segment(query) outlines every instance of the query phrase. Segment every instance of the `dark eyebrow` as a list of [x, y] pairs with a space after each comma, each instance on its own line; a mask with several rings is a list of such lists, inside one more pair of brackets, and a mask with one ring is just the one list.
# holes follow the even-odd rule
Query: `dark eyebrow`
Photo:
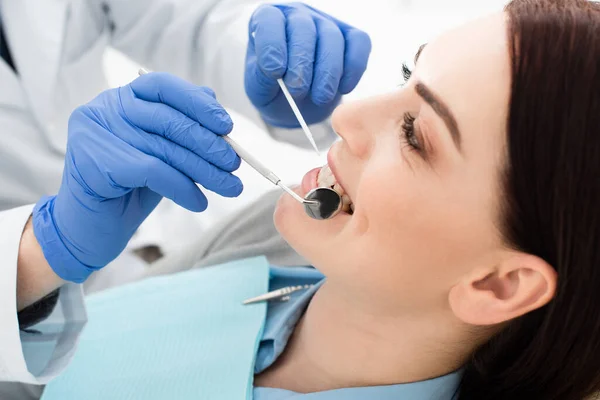
[[415, 85], [415, 90], [418, 95], [442, 118], [446, 125], [459, 152], [461, 151], [461, 137], [456, 120], [448, 107], [440, 98], [436, 97], [430, 89], [422, 83], [420, 82]]

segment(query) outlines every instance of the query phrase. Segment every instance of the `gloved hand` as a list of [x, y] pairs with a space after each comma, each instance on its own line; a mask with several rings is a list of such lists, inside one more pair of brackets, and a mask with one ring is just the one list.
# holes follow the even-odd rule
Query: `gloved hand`
[[288, 128], [295, 128], [299, 125], [275, 79], [282, 77], [308, 124], [318, 123], [329, 117], [340, 101], [341, 95], [346, 94], [353, 90], [358, 83], [366, 68], [371, 48], [370, 38], [367, 34], [324, 13], [301, 3], [291, 3], [278, 5], [262, 5], [252, 15], [249, 25], [249, 43], [246, 57], [245, 80], [246, 93], [267, 123], [274, 126]]
[[58, 195], [44, 198], [36, 205], [33, 215], [34, 232], [51, 267], [62, 279], [81, 283], [94, 271], [103, 267], [120, 254], [138, 227], [158, 204], [163, 196], [192, 211], [204, 211], [207, 206], [207, 199], [195, 183], [226, 197], [237, 197], [242, 191], [242, 181], [230, 173], [239, 167], [241, 160], [220, 135], [228, 134], [233, 126], [230, 117], [217, 101], [211, 89], [195, 86], [166, 73], [152, 73], [138, 78], [129, 85], [104, 92], [89, 103], [76, 109], [70, 117], [65, 167], [61, 186]]

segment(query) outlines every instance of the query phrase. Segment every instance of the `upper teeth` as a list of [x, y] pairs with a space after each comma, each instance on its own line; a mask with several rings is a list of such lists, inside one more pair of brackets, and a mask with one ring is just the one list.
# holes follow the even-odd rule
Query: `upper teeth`
[[317, 179], [319, 187], [332, 187], [336, 184], [336, 180], [331, 170], [328, 165], [323, 166], [320, 171]]
[[349, 196], [345, 193], [344, 189], [340, 186], [328, 165], [324, 165], [319, 172], [317, 179], [317, 183], [319, 187], [327, 187], [331, 188], [335, 191], [341, 196], [342, 200], [342, 211], [349, 212], [354, 212], [354, 205], [351, 200]]

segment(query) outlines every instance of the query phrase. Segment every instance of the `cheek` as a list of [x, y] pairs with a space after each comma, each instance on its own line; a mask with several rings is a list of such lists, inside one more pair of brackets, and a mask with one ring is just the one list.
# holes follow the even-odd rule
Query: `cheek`
[[359, 264], [370, 265], [368, 273], [362, 277], [364, 283], [405, 301], [410, 298], [439, 297], [461, 273], [461, 268], [471, 264], [486, 243], [487, 225], [474, 213], [468, 202], [461, 198], [461, 188], [445, 184], [443, 179], [416, 161], [412, 161], [412, 169], [401, 157], [417, 157], [416, 155], [396, 153], [389, 157], [379, 156], [364, 170], [359, 187], [359, 201], [368, 228], [360, 235], [358, 247], [363, 251], [352, 255], [357, 258], [366, 255]]
[[368, 222], [368, 228], [371, 234], [377, 233], [378, 239], [387, 241], [394, 240], [389, 234], [401, 232], [403, 228], [404, 216], [413, 214], [417, 209], [415, 208], [423, 194], [423, 187], [417, 177], [403, 161], [401, 152], [399, 148], [395, 151], [378, 152], [377, 157], [372, 157], [362, 173], [358, 189], [356, 201]]

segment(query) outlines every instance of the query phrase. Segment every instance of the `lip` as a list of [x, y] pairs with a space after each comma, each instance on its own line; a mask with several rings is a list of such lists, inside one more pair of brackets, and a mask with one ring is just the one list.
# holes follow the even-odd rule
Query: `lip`
[[318, 174], [322, 167], [318, 167], [311, 170], [305, 174], [302, 180], [301, 185], [304, 197], [312, 190], [318, 186], [317, 182]]

